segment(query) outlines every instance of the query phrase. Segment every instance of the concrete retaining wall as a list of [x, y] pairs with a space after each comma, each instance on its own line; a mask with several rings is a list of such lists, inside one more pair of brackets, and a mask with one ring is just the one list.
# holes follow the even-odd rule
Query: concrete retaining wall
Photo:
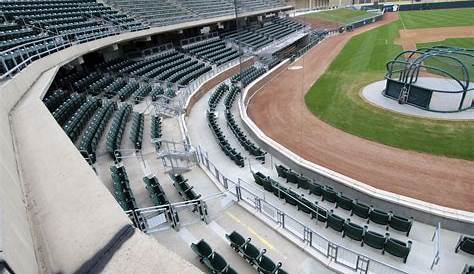
[[[127, 33], [94, 41], [69, 48], [35, 61], [13, 78], [3, 83], [1, 87], [0, 116], [0, 194], [2, 242], [2, 255], [15, 273], [69, 273], [77, 271], [84, 273], [94, 273], [108, 269], [123, 269], [118, 266], [126, 263], [128, 267], [122, 268], [142, 273], [156, 273], [157, 269], [162, 273], [199, 273], [200, 271], [191, 264], [158, 244], [155, 240], [131, 228], [131, 223], [111, 194], [101, 182], [57, 123], [40, 99], [48, 88], [56, 72], [58, 66], [69, 62], [82, 55], [110, 45], [150, 34], [151, 30], [132, 33]], [[156, 33], [170, 30], [164, 27], [152, 31]], [[155, 251], [161, 253], [155, 254], [148, 254]]]

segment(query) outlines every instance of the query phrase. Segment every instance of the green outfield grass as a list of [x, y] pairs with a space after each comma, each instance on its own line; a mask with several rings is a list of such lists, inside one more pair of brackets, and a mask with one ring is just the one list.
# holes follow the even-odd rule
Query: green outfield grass
[[[450, 38], [452, 39], [447, 39], [443, 41], [434, 42], [428, 43], [417, 44], [417, 48], [427, 47], [440, 46], [448, 46], [464, 48], [474, 49], [474, 38]], [[456, 68], [454, 69], [450, 69], [449, 66], [445, 66], [445, 69], [453, 74], [463, 79], [463, 77], [460, 70]], [[460, 55], [457, 56], [458, 59], [466, 61], [467, 64], [474, 62], [474, 58]], [[471, 75], [471, 78], [474, 79], [474, 66], [468, 66], [467, 67], [469, 75]], [[434, 65], [436, 64], [428, 62], [429, 65]]]
[[[398, 37], [399, 29], [403, 28], [401, 21], [398, 21], [361, 34], [351, 39], [327, 70], [313, 86], [306, 95], [305, 100], [308, 107], [314, 114], [324, 121], [336, 127], [353, 134], [364, 138], [399, 148], [463, 159], [474, 160], [474, 122], [449, 122], [415, 118], [386, 111], [372, 106], [362, 100], [359, 93], [364, 86], [372, 82], [383, 79], [386, 70], [384, 65], [403, 49], [399, 46], [394, 44], [394, 39]], [[434, 16], [433, 21], [438, 20]]]
[[403, 27], [408, 29], [425, 28], [449, 27], [464, 26], [474, 26], [474, 8], [465, 8], [463, 9], [454, 9], [436, 10], [414, 11], [408, 11], [400, 12], [400, 18], [402, 22]]
[[356, 21], [365, 19], [373, 16], [373, 14], [366, 11], [349, 9], [347, 8], [338, 9], [320, 12], [312, 13], [305, 15], [305, 16], [318, 18], [324, 20], [344, 24], [351, 23]]

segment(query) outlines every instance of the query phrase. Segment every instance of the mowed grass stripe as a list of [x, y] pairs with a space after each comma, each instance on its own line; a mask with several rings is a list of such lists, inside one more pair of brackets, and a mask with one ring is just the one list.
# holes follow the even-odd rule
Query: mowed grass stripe
[[[399, 30], [403, 27], [400, 20], [354, 37], [349, 41], [327, 70], [313, 86], [306, 95], [305, 100], [308, 107], [314, 114], [322, 120], [334, 126], [352, 134], [371, 140], [399, 148], [463, 159], [474, 160], [474, 144], [471, 139], [474, 134], [474, 122], [456, 121], [458, 122], [432, 120], [410, 117], [386, 111], [372, 106], [361, 99], [359, 93], [363, 87], [372, 82], [382, 80], [386, 71], [385, 64], [394, 57], [402, 50], [400, 46], [394, 44], [394, 39], [398, 38]], [[431, 18], [431, 21], [423, 20], [430, 24], [438, 18], [430, 17], [420, 12], [418, 13], [426, 18]], [[470, 43], [465, 41], [461, 43]]]
[[404, 23], [407, 29], [426, 28], [448, 27], [463, 26], [474, 26], [474, 8], [467, 8], [463, 9], [453, 9], [437, 10], [415, 11], [408, 11], [400, 12], [400, 16]]
[[319, 18], [328, 21], [345, 24], [354, 22], [358, 20], [362, 20], [373, 16], [373, 14], [366, 11], [349, 9], [350, 8], [343, 8], [339, 9], [333, 10], [313, 13], [307, 14], [304, 16]]

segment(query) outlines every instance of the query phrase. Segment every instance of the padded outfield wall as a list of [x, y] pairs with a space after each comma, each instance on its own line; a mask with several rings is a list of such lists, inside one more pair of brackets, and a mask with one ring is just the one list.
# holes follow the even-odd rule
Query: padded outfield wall
[[442, 2], [420, 3], [410, 4], [404, 5], [400, 5], [399, 8], [400, 11], [421, 10], [442, 9], [463, 8], [470, 8], [474, 7], [474, 1], [456, 1], [452, 2]]

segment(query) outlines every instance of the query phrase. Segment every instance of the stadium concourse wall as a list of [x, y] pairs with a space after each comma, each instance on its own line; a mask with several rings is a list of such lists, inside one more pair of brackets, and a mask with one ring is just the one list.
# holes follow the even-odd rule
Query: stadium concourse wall
[[[59, 67], [70, 62], [87, 53], [120, 43], [161, 33], [216, 23], [223, 20], [232, 20], [232, 15], [216, 18], [184, 23], [112, 36], [73, 46], [35, 61], [9, 80], [0, 83], [1, 100], [0, 105], [0, 204], [0, 262], [6, 262], [15, 273], [57, 273], [84, 272], [93, 273], [101, 270], [112, 273], [123, 272], [153, 273], [158, 269], [163, 273], [174, 273], [179, 272], [194, 273], [199, 272], [196, 268], [172, 253], [140, 232], [135, 232], [130, 222], [110, 193], [100, 181], [41, 101]], [[241, 17], [282, 10], [278, 8], [269, 10], [242, 14]]]
[[[248, 105], [254, 95], [269, 81], [290, 66], [290, 60], [286, 60], [262, 76], [245, 88], [242, 95], [242, 99], [239, 103], [239, 111], [243, 122], [243, 126], [254, 139], [260, 147], [273, 155], [286, 166], [294, 170], [318, 181], [319, 183], [331, 186], [337, 191], [341, 191], [346, 195], [354, 199], [358, 199], [362, 201], [370, 201], [370, 204], [378, 208], [382, 208], [393, 209], [394, 212], [403, 216], [412, 216], [417, 221], [435, 226], [440, 223], [441, 227], [461, 233], [470, 234], [474, 231], [474, 213], [445, 207], [404, 196], [378, 189], [329, 169], [306, 160], [302, 158], [266, 135], [251, 119], [247, 113]], [[313, 50], [318, 50], [316, 46]]]

